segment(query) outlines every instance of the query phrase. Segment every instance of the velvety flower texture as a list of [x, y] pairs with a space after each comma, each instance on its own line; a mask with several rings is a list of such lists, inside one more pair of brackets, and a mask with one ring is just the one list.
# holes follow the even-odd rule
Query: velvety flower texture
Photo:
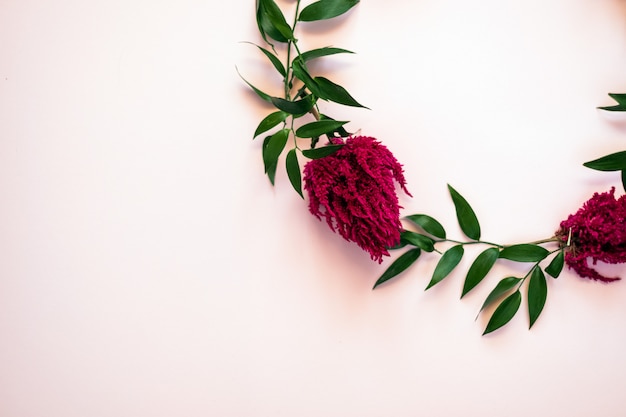
[[[348, 137], [343, 147], [330, 156], [310, 161], [304, 167], [304, 187], [309, 196], [309, 211], [319, 219], [325, 218], [329, 227], [348, 241], [352, 241], [369, 253], [372, 259], [382, 263], [382, 256], [389, 256], [387, 248], [399, 244], [401, 225], [399, 215], [399, 205], [394, 182], [397, 181], [406, 194], [410, 195], [406, 187], [402, 166], [388, 149], [374, 138], [362, 136]], [[334, 139], [336, 145], [344, 142], [340, 139]]]
[[621, 279], [618, 277], [605, 277], [589, 266], [589, 259], [591, 259], [594, 265], [599, 261], [611, 264], [626, 263], [626, 194], [617, 199], [614, 198], [615, 187], [610, 192], [596, 193], [577, 212], [561, 222], [559, 230], [556, 235], [565, 246], [571, 229], [571, 247], [566, 250], [565, 258], [566, 264], [582, 277], [605, 282], [609, 282]]

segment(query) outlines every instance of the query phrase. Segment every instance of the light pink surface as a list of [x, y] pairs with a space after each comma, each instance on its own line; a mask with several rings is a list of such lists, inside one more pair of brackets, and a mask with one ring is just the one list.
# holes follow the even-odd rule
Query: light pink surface
[[[234, 65], [253, 82], [278, 95], [280, 87], [259, 68], [267, 62], [254, 48], [238, 41], [256, 41], [253, 1], [0, 1], [0, 413], [1, 417], [318, 416], [624, 416], [626, 284], [598, 285], [566, 273], [550, 283], [546, 309], [530, 332], [524, 307], [507, 327], [489, 337], [480, 337], [486, 319], [472, 320], [491, 286], [485, 284], [459, 302], [462, 272], [424, 294], [436, 257], [427, 257], [399, 279], [372, 292], [370, 288], [386, 266], [370, 262], [366, 253], [340, 240], [309, 214], [280, 169], [275, 190], [264, 179], [259, 145], [250, 138], [258, 122], [270, 111], [245, 89]], [[445, 188], [449, 182], [473, 203], [487, 239], [510, 243], [550, 236], [561, 220], [594, 193], [619, 184], [617, 174], [592, 172], [580, 166], [583, 161], [625, 148], [626, 117], [605, 115], [594, 107], [611, 104], [607, 92], [626, 92], [626, 4], [622, 1], [549, 1], [372, 0], [362, 2], [349, 17], [327, 25], [333, 33], [305, 29], [304, 47], [333, 45], [357, 51], [358, 55], [332, 58], [319, 67], [345, 86], [372, 111], [324, 105], [323, 110], [384, 141], [404, 165], [413, 199], [403, 198], [404, 214], [423, 212], [435, 215], [456, 235], [454, 213]], [[516, 272], [504, 264], [489, 279]]]

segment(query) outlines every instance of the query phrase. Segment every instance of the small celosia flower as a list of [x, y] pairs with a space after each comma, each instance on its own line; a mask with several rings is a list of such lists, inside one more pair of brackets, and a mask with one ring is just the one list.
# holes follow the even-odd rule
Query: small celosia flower
[[576, 212], [560, 223], [560, 228], [556, 235], [560, 240], [562, 245], [566, 245], [569, 237], [570, 245], [565, 254], [565, 263], [581, 277], [607, 282], [618, 280], [619, 277], [605, 277], [589, 266], [588, 262], [590, 258], [594, 265], [599, 261], [611, 264], [626, 263], [626, 194], [615, 200], [614, 194], [615, 190], [613, 187], [610, 192], [596, 193]]
[[[382, 263], [382, 257], [390, 255], [387, 248], [397, 245], [400, 240], [401, 225], [399, 215], [400, 208], [395, 188], [394, 180], [398, 182], [406, 194], [410, 195], [406, 187], [402, 166], [388, 149], [374, 138], [361, 136], [347, 138], [343, 147], [329, 156], [307, 162], [304, 171], [304, 187], [309, 196], [309, 211], [319, 219], [325, 218], [329, 227], [348, 241], [352, 241], [369, 253], [372, 259]], [[334, 139], [336, 145], [344, 142], [340, 139]]]

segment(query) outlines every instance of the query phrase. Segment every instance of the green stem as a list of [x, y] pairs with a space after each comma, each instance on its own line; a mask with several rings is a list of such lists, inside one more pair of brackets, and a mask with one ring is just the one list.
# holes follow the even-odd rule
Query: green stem
[[553, 236], [553, 237], [545, 239], [544, 239], [526, 243], [528, 244], [532, 244], [537, 245], [545, 243], [555, 242], [559, 242], [559, 239], [555, 236]]
[[526, 275], [521, 279], [517, 287], [516, 291], [520, 291], [520, 290], [522, 286], [529, 276], [531, 276], [531, 275], [534, 270], [534, 269], [538, 267], [540, 262], [536, 262], [530, 269]]
[[505, 247], [506, 246], [495, 243], [486, 241], [477, 240], [477, 241], [464, 242], [451, 239], [444, 239], [440, 240], [435, 240], [435, 243], [448, 242], [458, 244], [465, 246], [465, 245], [480, 244], [484, 244], [499, 248], [501, 249]]
[[297, 0], [296, 5], [296, 7], [294, 17], [294, 21], [292, 29], [293, 32], [295, 32], [295, 29], [297, 22], [301, 1], [302, 0]]
[[[564, 247], [555, 249], [555, 250], [549, 252], [547, 256], [543, 259], [539, 261], [538, 261], [531, 267], [529, 271], [522, 279], [519, 284], [517, 288], [519, 291], [521, 287], [527, 278], [531, 275], [535, 268], [538, 268], [541, 262], [542, 262], [551, 255], [558, 252], [565, 250], [567, 246]], [[549, 239], [548, 242], [553, 241], [553, 239]]]
[[[479, 240], [475, 241], [464, 242], [456, 240], [450, 239], [442, 239], [440, 240], [435, 240], [435, 244], [436, 243], [448, 242], [462, 245], [483, 244], [488, 245], [502, 249], [513, 245], [503, 245], [492, 242]], [[530, 242], [528, 242], [525, 244], [537, 245], [545, 243], [555, 242], [559, 242], [559, 240], [555, 235], [553, 237]]]
[[284, 87], [284, 96], [285, 100], [290, 100], [290, 75], [291, 69], [290, 65], [291, 59], [291, 41], [288, 41], [287, 51], [287, 55], [285, 68]]
[[[294, 41], [288, 39], [287, 46], [287, 59], [285, 67], [286, 69], [286, 74], [284, 80], [285, 99], [290, 101], [291, 79], [290, 75], [291, 69], [291, 56], [292, 46], [295, 46], [296, 50], [299, 56], [300, 53]], [[298, 20], [298, 16], [300, 7], [301, 0], [297, 0], [296, 5], [294, 16], [294, 20], [292, 26], [292, 31], [295, 37], [295, 32]]]

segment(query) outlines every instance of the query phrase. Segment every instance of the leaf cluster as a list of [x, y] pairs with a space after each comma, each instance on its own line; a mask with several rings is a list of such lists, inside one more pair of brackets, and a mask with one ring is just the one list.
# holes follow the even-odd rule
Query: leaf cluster
[[[490, 318], [483, 334], [491, 333], [508, 323], [518, 311], [522, 300], [522, 290], [526, 280], [526, 296], [529, 314], [529, 328], [533, 326], [543, 309], [547, 296], [547, 285], [546, 274], [554, 278], [559, 277], [564, 265], [564, 246], [551, 251], [541, 245], [557, 241], [553, 238], [537, 242], [511, 245], [507, 246], [481, 240], [481, 230], [479, 221], [473, 209], [466, 199], [452, 187], [448, 185], [448, 190], [456, 211], [456, 216], [460, 229], [468, 240], [462, 241], [449, 239], [445, 230], [441, 223], [432, 217], [424, 214], [407, 215], [404, 219], [420, 231], [402, 230], [400, 243], [394, 249], [408, 247], [407, 251], [394, 260], [375, 283], [374, 288], [397, 276], [414, 264], [423, 252], [433, 252], [441, 255], [426, 289], [427, 290], [440, 283], [454, 271], [465, 255], [465, 246], [476, 244], [487, 246], [471, 263], [464, 280], [461, 299], [485, 279], [499, 259], [531, 264], [528, 271], [523, 277], [510, 276], [502, 278], [491, 291], [480, 308], [479, 314], [492, 304], [498, 304]], [[448, 248], [443, 251], [437, 250], [437, 244], [448, 243]], [[554, 255], [546, 267], [541, 264]]]
[[[601, 171], [621, 171], [621, 179], [624, 190], [626, 191], [626, 151], [622, 151], [620, 152], [616, 152], [585, 163], [583, 165], [589, 168]], [[626, 94], [609, 93], [609, 96], [614, 99], [618, 104], [611, 106], [598, 107], [598, 109], [615, 112], [626, 112]]]
[[[310, 61], [324, 57], [340, 54], [353, 54], [349, 50], [336, 47], [324, 47], [301, 51], [295, 34], [298, 23], [306, 23], [327, 20], [344, 14], [358, 4], [360, 0], [318, 0], [308, 5], [300, 10], [301, 0], [297, 0], [293, 23], [289, 24], [282, 10], [274, 0], [256, 0], [256, 22], [261, 37], [266, 44], [263, 46], [252, 43], [266, 58], [281, 78], [284, 94], [280, 97], [265, 93], [239, 74], [243, 80], [257, 96], [274, 107], [274, 111], [263, 118], [254, 131], [253, 139], [265, 134], [262, 150], [265, 172], [273, 186], [280, 156], [287, 150], [285, 165], [290, 182], [297, 193], [302, 197], [302, 181], [298, 153], [306, 158], [313, 159], [327, 156], [339, 149], [340, 145], [332, 145], [332, 138], [343, 138], [350, 135], [343, 126], [349, 122], [335, 120], [319, 112], [318, 104], [319, 100], [337, 103], [342, 105], [365, 108], [342, 86], [325, 77], [312, 74], [309, 68]], [[314, 148], [322, 136], [326, 136], [331, 144], [318, 149]], [[295, 129], [295, 120], [306, 116], [313, 117], [312, 121], [303, 123]], [[309, 140], [309, 148], [303, 149], [297, 139]], [[283, 52], [279, 54], [276, 44], [284, 44]], [[293, 138], [293, 146], [288, 150], [289, 137]]]

